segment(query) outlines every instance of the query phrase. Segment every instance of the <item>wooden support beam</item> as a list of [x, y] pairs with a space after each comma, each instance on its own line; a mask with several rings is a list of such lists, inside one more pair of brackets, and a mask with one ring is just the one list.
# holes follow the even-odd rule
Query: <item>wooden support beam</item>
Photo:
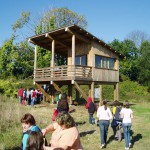
[[67, 48], [69, 47], [69, 46], [65, 44], [61, 41], [61, 43], [55, 36], [55, 38], [50, 35], [51, 34], [46, 33], [45, 36], [46, 37], [52, 40], [54, 40], [58, 43]]
[[58, 88], [60, 87], [54, 82], [53, 81], [53, 85], [56, 90], [62, 93], [64, 92], [60, 89], [62, 88]]
[[114, 86], [114, 100], [118, 100], [117, 101], [119, 100], [119, 95], [118, 97], [119, 93], [119, 84], [117, 82]]
[[52, 40], [52, 54], [51, 58], [52, 56], [51, 61], [51, 67], [54, 67], [54, 62], [55, 50], [55, 40]]
[[74, 81], [74, 83], [75, 87], [86, 101], [87, 101], [88, 96], [85, 94], [85, 93], [80, 87], [77, 83], [77, 82]]
[[46, 98], [50, 100], [51, 101], [52, 101], [51, 96], [45, 92], [43, 88], [37, 83], [34, 84], [39, 88], [37, 89], [41, 89], [40, 90]]
[[102, 105], [102, 85], [98, 86], [100, 87], [100, 102]]
[[68, 91], [69, 103], [72, 104], [72, 84], [69, 84], [68, 87]]
[[91, 96], [94, 103], [94, 82], [92, 82], [91, 85]]
[[75, 63], [75, 35], [72, 35], [72, 64], [74, 67]]
[[29, 38], [28, 41], [29, 42], [35, 45], [37, 44]]
[[66, 26], [65, 31], [70, 33], [70, 34], [74, 35], [79, 39], [87, 43], [90, 43], [91, 41], [83, 36], [73, 31], [67, 27]]

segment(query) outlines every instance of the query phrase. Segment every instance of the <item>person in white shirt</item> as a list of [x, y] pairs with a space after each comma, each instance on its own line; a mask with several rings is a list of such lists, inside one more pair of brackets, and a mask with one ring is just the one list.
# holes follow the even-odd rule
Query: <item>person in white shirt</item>
[[125, 150], [129, 150], [130, 146], [131, 148], [130, 132], [131, 127], [132, 123], [131, 125], [131, 120], [133, 117], [133, 112], [129, 107], [129, 102], [128, 101], [124, 101], [123, 105], [124, 109], [123, 107], [120, 113], [121, 114], [121, 118], [123, 118], [123, 129], [124, 133], [125, 143], [126, 147], [125, 145]]
[[107, 107], [107, 102], [105, 99], [103, 102], [103, 105], [99, 107], [97, 112], [97, 116], [99, 119], [99, 123], [101, 139], [101, 148], [105, 148], [106, 147], [106, 143], [107, 137], [108, 129], [110, 122], [110, 121], [112, 118], [112, 114], [110, 108]]

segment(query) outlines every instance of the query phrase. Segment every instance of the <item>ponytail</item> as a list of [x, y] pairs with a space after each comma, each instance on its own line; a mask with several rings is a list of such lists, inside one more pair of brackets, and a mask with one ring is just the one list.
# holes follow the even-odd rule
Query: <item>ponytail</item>
[[104, 109], [107, 110], [107, 101], [105, 100], [103, 100]]

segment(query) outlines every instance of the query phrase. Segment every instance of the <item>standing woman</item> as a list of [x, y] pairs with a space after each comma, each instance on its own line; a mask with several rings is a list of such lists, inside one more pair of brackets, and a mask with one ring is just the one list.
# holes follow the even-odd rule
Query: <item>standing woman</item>
[[112, 114], [110, 108], [107, 107], [107, 102], [105, 99], [102, 104], [103, 105], [99, 107], [97, 112], [97, 116], [99, 119], [99, 124], [101, 136], [101, 148], [105, 148], [106, 147], [106, 143], [107, 137], [108, 129], [110, 122], [110, 121], [112, 118]]
[[125, 150], [129, 150], [130, 146], [131, 148], [130, 133], [131, 124], [131, 120], [133, 117], [133, 112], [129, 107], [129, 102], [128, 101], [124, 101], [123, 105], [124, 109], [123, 107], [120, 113], [121, 114], [121, 118], [123, 118], [123, 127], [125, 142], [125, 146], [126, 144]]

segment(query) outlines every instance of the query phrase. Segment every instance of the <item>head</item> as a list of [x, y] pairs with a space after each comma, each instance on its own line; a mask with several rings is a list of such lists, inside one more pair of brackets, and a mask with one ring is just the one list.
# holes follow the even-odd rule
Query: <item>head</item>
[[102, 100], [104, 101], [102, 102], [105, 110], [107, 110], [107, 101], [106, 100]]
[[90, 102], [92, 102], [92, 98], [90, 97], [88, 97], [87, 101]]
[[116, 100], [113, 102], [113, 106], [116, 106], [114, 107], [119, 106], [120, 106], [120, 104], [118, 100]]
[[29, 113], [27, 113], [21, 118], [21, 122], [22, 124], [23, 130], [27, 130], [32, 126], [36, 124], [34, 117]]
[[126, 99], [123, 103], [123, 107], [125, 108], [129, 108], [129, 103]]
[[67, 100], [67, 94], [65, 93], [63, 93], [61, 97], [62, 100]]
[[64, 126], [66, 128], [70, 128], [75, 126], [75, 122], [73, 118], [69, 113], [68, 113], [63, 112], [59, 113], [56, 119], [57, 123], [61, 126]]
[[30, 134], [28, 139], [27, 142], [26, 150], [43, 150], [43, 146], [44, 142], [42, 133], [40, 132], [33, 132], [35, 131], [31, 132], [31, 134]]

